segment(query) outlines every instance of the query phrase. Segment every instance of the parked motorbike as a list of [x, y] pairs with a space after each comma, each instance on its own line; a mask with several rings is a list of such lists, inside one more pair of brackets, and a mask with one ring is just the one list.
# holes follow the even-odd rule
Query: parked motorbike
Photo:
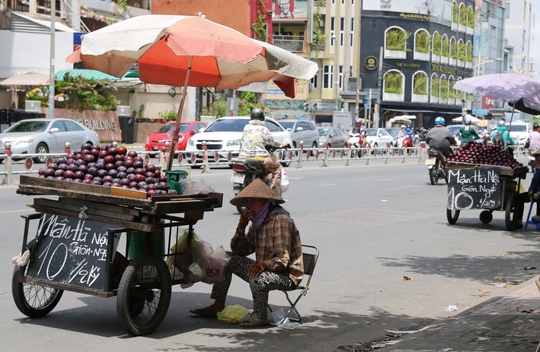
[[432, 185], [436, 185], [440, 179], [444, 179], [447, 184], [448, 182], [448, 171], [446, 168], [446, 159], [443, 154], [439, 151], [435, 149], [430, 148], [428, 151], [428, 159], [426, 160], [426, 164], [428, 167], [430, 181]]
[[[272, 180], [272, 175], [264, 166], [260, 161], [249, 159], [242, 159], [236, 161], [233, 166], [233, 173], [231, 176], [231, 181], [233, 184], [233, 192], [235, 196], [237, 194], [257, 178], [261, 179], [264, 182], [270, 187]], [[277, 148], [273, 146], [267, 146], [266, 148], [270, 153], [273, 160], [277, 162], [277, 158], [273, 153]], [[247, 210], [247, 207], [237, 206], [237, 210], [241, 214]], [[279, 185], [274, 189], [280, 197], [282, 193]]]

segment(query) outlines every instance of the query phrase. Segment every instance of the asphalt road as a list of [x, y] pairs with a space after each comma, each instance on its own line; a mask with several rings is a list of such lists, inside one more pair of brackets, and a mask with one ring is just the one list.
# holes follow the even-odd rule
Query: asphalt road
[[[57, 307], [44, 319], [28, 319], [18, 311], [11, 296], [11, 258], [20, 251], [24, 223], [19, 215], [32, 213], [25, 205], [32, 202], [31, 197], [15, 195], [16, 187], [0, 186], [1, 262], [0, 308], [3, 312], [0, 326], [3, 351], [43, 350], [186, 351], [336, 351], [338, 346], [381, 340], [387, 330], [408, 330], [422, 327], [437, 319], [443, 319], [457, 313], [445, 311], [447, 306], [459, 305], [461, 311], [496, 296], [505, 294], [519, 286], [497, 287], [497, 277], [518, 282], [539, 274], [537, 270], [524, 270], [524, 266], [540, 268], [538, 235], [531, 231], [507, 232], [504, 225], [504, 213], [495, 211], [493, 221], [487, 225], [480, 223], [477, 210], [462, 211], [457, 224], [449, 225], [445, 217], [446, 185], [429, 185], [426, 166], [410, 159], [407, 164], [358, 163], [345, 167], [342, 162], [331, 162], [329, 168], [319, 168], [314, 161], [300, 169], [289, 167], [290, 190], [284, 194], [285, 205], [297, 223], [303, 243], [319, 246], [321, 255], [309, 293], [300, 302], [298, 307], [304, 317], [304, 323], [293, 330], [277, 328], [250, 330], [191, 315], [189, 309], [209, 303], [210, 285], [199, 283], [185, 290], [175, 286], [168, 314], [160, 327], [154, 334], [144, 337], [130, 337], [120, 326], [116, 311], [116, 300], [66, 292]], [[213, 169], [209, 175], [193, 170], [192, 179], [203, 179], [217, 191], [224, 193], [224, 205], [204, 217], [195, 227], [196, 233], [215, 247], [228, 244], [238, 220], [236, 209], [227, 202], [233, 195], [229, 169]], [[252, 307], [248, 285], [235, 278], [227, 303]], [[274, 291], [270, 296], [271, 303], [277, 307], [285, 305], [282, 294]], [[530, 182], [531, 173], [525, 183]]]

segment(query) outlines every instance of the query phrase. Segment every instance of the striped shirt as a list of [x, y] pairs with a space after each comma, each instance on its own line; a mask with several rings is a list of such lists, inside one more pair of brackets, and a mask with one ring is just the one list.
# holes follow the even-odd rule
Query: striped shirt
[[249, 227], [247, 234], [239, 233], [237, 228], [235, 235], [231, 240], [231, 249], [237, 255], [247, 256], [255, 252], [255, 257], [256, 263], [266, 263], [270, 272], [286, 271], [297, 287], [303, 277], [303, 258], [299, 231], [296, 227], [294, 222], [283, 208], [276, 206], [273, 211], [269, 211], [269, 214], [256, 232], [254, 226]]

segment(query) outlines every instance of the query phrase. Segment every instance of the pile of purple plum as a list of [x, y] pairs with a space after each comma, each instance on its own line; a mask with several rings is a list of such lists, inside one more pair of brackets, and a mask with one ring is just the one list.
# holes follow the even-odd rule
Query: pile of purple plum
[[156, 195], [177, 194], [176, 190], [171, 190], [166, 176], [153, 164], [145, 164], [142, 157], [134, 151], [128, 151], [125, 147], [108, 144], [101, 146], [97, 145], [85, 144], [80, 149], [73, 152], [64, 157], [57, 158], [54, 162], [47, 164], [46, 168], [39, 169], [39, 177], [77, 183], [81, 183], [111, 187], [117, 187], [134, 190], [145, 191], [149, 197]]

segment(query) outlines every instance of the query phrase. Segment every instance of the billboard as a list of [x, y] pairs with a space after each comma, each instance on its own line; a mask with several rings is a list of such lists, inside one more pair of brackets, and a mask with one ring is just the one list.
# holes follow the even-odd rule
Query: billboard
[[414, 19], [423, 19], [438, 22], [451, 22], [452, 18], [452, 0], [380, 0], [363, 0], [362, 11], [383, 11], [400, 13], [400, 16], [405, 17], [409, 17], [405, 14], [415, 14]]

